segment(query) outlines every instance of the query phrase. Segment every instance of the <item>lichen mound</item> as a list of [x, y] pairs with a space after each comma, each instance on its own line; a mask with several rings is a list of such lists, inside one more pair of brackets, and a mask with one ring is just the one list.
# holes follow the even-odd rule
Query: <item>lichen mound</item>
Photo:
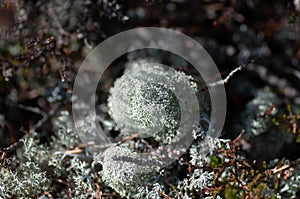
[[[134, 132], [139, 132], [142, 136], [151, 137], [158, 141], [166, 144], [170, 143], [177, 134], [176, 130], [180, 124], [181, 114], [181, 108], [176, 93], [188, 90], [189, 89], [195, 91], [197, 86], [191, 82], [192, 78], [182, 72], [177, 71], [171, 68], [168, 68], [160, 64], [148, 63], [144, 61], [141, 61], [130, 64], [121, 77], [116, 80], [114, 85], [111, 89], [108, 101], [109, 112], [111, 116], [122, 130], [122, 134], [126, 136], [131, 134]], [[189, 98], [184, 101], [188, 102]]]

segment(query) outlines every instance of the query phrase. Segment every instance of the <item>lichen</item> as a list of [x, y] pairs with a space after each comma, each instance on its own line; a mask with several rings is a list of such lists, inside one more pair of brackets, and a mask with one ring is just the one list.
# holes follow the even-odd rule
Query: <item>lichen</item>
[[[107, 185], [111, 187], [121, 195], [121, 196], [126, 197], [142, 198], [146, 194], [146, 190], [147, 184], [151, 184], [155, 178], [160, 168], [158, 161], [156, 165], [151, 163], [149, 164], [150, 159], [144, 159], [136, 152], [135, 152], [126, 145], [117, 146], [107, 149], [104, 154], [103, 164], [103, 169], [101, 173], [102, 178]], [[154, 158], [153, 161], [157, 161]]]
[[[271, 109], [271, 105], [277, 106], [279, 104], [279, 100], [275, 93], [271, 92], [269, 87], [264, 88], [258, 91], [256, 97], [252, 100], [246, 105], [246, 111], [244, 112], [242, 116], [244, 119], [246, 128], [246, 132], [248, 132], [256, 136], [261, 135], [259, 134], [265, 133], [270, 126], [271, 124], [271, 118], [270, 116], [274, 115], [278, 112], [276, 108]], [[268, 114], [265, 114], [269, 111], [267, 110], [270, 110]]]
[[57, 135], [53, 137], [49, 144], [40, 144], [40, 135], [35, 132], [30, 133], [26, 135], [21, 139], [22, 147], [17, 150], [17, 155], [12, 158], [12, 165], [5, 168], [4, 167], [0, 168], [0, 197], [7, 198], [15, 197], [20, 198], [28, 198], [39, 197], [56, 189], [55, 179], [63, 184], [67, 177], [70, 188], [69, 193], [57, 193], [60, 198], [69, 198], [70, 194], [74, 197], [81, 198], [96, 197], [96, 185], [97, 179], [96, 177], [97, 173], [92, 169], [90, 161], [79, 160], [79, 158], [86, 157], [79, 154], [68, 153], [67, 151], [72, 149], [79, 145], [79, 139], [77, 134], [74, 130], [73, 123], [69, 113], [66, 111], [62, 111], [58, 117], [54, 119], [54, 129]]
[[110, 96], [108, 100], [109, 113], [116, 122], [119, 127], [122, 128], [122, 134], [127, 136], [134, 132], [138, 132], [146, 136], [153, 136], [156, 140], [167, 144], [172, 142], [177, 133], [176, 130], [180, 123], [180, 119], [181, 112], [179, 103], [174, 91], [179, 92], [181, 91], [177, 89], [191, 89], [196, 90], [196, 85], [191, 82], [192, 78], [184, 74], [173, 69], [165, 69], [161, 64], [153, 64], [141, 61], [138, 63], [140, 64], [132, 63], [124, 73], [123, 76], [116, 80], [114, 86], [110, 90]]
[[0, 177], [1, 181], [0, 186], [4, 186], [5, 194], [6, 192], [6, 197], [13, 196], [25, 197], [28, 196], [37, 196], [42, 192], [50, 190], [51, 185], [50, 180], [47, 176], [45, 171], [44, 171], [40, 162], [39, 161], [39, 149], [37, 140], [35, 135], [27, 136], [22, 139], [24, 146], [20, 152], [20, 157], [14, 158], [13, 162], [20, 165], [17, 170], [0, 169]]
[[243, 120], [243, 126], [245, 130], [245, 137], [250, 147], [245, 150], [249, 152], [249, 157], [254, 158], [258, 160], [270, 160], [277, 157], [280, 153], [283, 146], [287, 143], [292, 142], [292, 135], [288, 135], [284, 130], [278, 127], [272, 123], [272, 118], [278, 115], [278, 111], [280, 103], [278, 96], [267, 87], [257, 91], [257, 95], [246, 105], [246, 110], [242, 113], [241, 117]]

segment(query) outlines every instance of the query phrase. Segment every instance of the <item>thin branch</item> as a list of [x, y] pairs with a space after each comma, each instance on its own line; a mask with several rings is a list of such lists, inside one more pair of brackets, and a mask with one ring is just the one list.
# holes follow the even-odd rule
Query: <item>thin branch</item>
[[51, 18], [54, 24], [58, 29], [61, 35], [69, 36], [70, 34], [69, 32], [65, 31], [63, 27], [57, 18], [57, 17], [54, 12], [52, 3], [49, 3], [48, 10], [48, 14]]
[[273, 174], [275, 174], [284, 170], [288, 169], [290, 166], [291, 165], [285, 165], [279, 168], [275, 167], [276, 168], [272, 169]]
[[27, 106], [20, 104], [19, 103], [18, 107], [24, 110], [32, 112], [42, 116], [42, 118], [34, 125], [29, 129], [29, 132], [33, 132], [38, 128], [39, 128], [50, 118], [57, 113], [57, 112], [62, 106], [62, 104], [61, 104], [55, 109], [50, 110], [49, 113], [47, 113], [43, 111], [36, 107]]
[[133, 139], [138, 137], [140, 134], [138, 133], [136, 133], [131, 135], [125, 139], [120, 141], [121, 142], [118, 142], [116, 146], [118, 146]]
[[255, 59], [252, 59], [248, 61], [244, 64], [238, 67], [229, 73], [227, 77], [223, 80], [218, 81], [213, 83], [208, 84], [208, 87], [213, 87], [223, 85], [227, 83], [229, 83], [227, 82], [231, 79], [229, 78], [232, 78], [234, 74], [242, 70], [248, 65], [251, 63], [255, 62], [257, 59], [258, 58], [253, 58]]
[[40, 108], [30, 106], [26, 106], [22, 104], [18, 104], [18, 107], [24, 110], [32, 112], [42, 116], [43, 117], [45, 117], [47, 114], [39, 109]]

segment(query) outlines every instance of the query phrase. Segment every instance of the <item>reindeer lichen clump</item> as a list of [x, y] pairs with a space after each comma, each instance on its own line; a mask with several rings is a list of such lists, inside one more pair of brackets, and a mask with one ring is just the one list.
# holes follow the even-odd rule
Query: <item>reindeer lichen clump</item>
[[[109, 113], [121, 130], [121, 137], [125, 138], [138, 131], [142, 138], [149, 137], [154, 138], [155, 142], [166, 144], [172, 143], [181, 134], [177, 130], [180, 124], [181, 116], [181, 109], [178, 96], [174, 93], [183, 92], [183, 89], [189, 89], [194, 93], [197, 89], [197, 85], [192, 82], [192, 78], [184, 73], [161, 65], [144, 60], [139, 60], [129, 64], [122, 76], [116, 80], [114, 85], [110, 91], [110, 96], [108, 100]], [[148, 164], [149, 159], [144, 159], [128, 145], [125, 145], [106, 150], [104, 154], [102, 177], [106, 183], [117, 191], [120, 195], [130, 197], [137, 197], [138, 194], [146, 194], [145, 187], [154, 183], [153, 179], [158, 173], [162, 165], [158, 157], [153, 156], [152, 162]], [[188, 96], [183, 96], [187, 98], [183, 101], [189, 101]]]
[[[167, 69], [159, 64], [148, 63], [142, 60], [132, 63], [125, 71], [123, 76], [116, 80], [114, 86], [110, 91], [110, 95], [108, 102], [109, 112], [111, 116], [122, 130], [123, 135], [127, 136], [131, 133], [136, 132], [153, 137], [157, 141], [167, 144], [171, 142], [176, 135], [176, 130], [180, 123], [180, 119], [181, 112], [179, 102], [176, 95], [173, 93], [180, 92], [180, 89], [191, 88], [196, 91], [196, 84], [191, 82], [192, 78], [184, 73], [169, 68]], [[181, 88], [175, 85], [182, 85]]]

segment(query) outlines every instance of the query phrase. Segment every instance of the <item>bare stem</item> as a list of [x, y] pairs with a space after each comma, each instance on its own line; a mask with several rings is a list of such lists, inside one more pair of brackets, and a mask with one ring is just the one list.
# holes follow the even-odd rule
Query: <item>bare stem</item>
[[240, 71], [245, 68], [245, 67], [251, 63], [255, 62], [257, 59], [258, 58], [253, 58], [255, 59], [252, 59], [248, 61], [244, 64], [238, 67], [229, 73], [227, 77], [225, 79], [212, 83], [208, 84], [208, 87], [213, 87], [223, 85], [227, 83], [229, 83], [227, 82], [231, 79], [229, 78], [232, 78], [234, 74]]

